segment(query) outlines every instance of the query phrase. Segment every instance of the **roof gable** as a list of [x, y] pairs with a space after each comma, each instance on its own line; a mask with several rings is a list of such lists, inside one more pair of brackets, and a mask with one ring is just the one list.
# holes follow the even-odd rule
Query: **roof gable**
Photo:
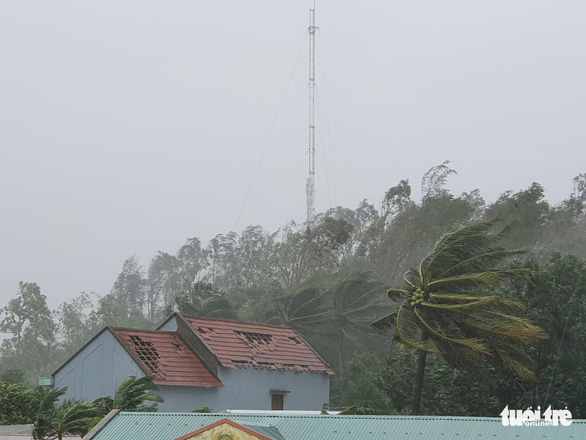
[[192, 386], [208, 388], [213, 387], [222, 387], [223, 385], [200, 361], [197, 357], [187, 346], [177, 332], [150, 330], [144, 330], [120, 328], [110, 328], [110, 330], [135, 361], [147, 375], [155, 378], [154, 383], [158, 385], [177, 386]]
[[198, 318], [185, 316], [184, 319], [217, 357], [222, 366], [230, 368], [249, 367], [300, 372], [314, 372], [332, 374], [334, 373], [293, 328], [211, 318]]
[[268, 437], [246, 426], [237, 423], [228, 419], [223, 419], [214, 423], [177, 439], [175, 440], [206, 440], [210, 439], [227, 440], [277, 440], [274, 438]]

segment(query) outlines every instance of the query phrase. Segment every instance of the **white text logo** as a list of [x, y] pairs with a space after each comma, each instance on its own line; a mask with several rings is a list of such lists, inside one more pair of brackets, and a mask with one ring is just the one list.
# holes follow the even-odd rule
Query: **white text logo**
[[523, 410], [509, 410], [507, 405], [500, 414], [502, 418], [502, 424], [505, 426], [556, 426], [560, 425], [565, 426], [569, 426], [572, 422], [572, 414], [567, 408], [563, 410], [552, 410], [550, 405], [542, 415], [539, 405], [535, 411], [530, 408]]

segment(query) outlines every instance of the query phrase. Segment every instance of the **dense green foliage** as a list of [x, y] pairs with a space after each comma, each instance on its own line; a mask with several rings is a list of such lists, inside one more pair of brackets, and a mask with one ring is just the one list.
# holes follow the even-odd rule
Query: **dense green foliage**
[[17, 384], [4, 382], [0, 382], [0, 425], [15, 424], [23, 424], [28, 422], [31, 418], [31, 401], [32, 397], [30, 392], [24, 384]]
[[31, 388], [23, 384], [14, 384], [0, 381], [0, 425], [19, 424], [34, 424], [34, 439], [56, 439], [60, 440], [65, 436], [83, 436], [105, 416], [110, 410], [115, 409], [126, 411], [157, 411], [157, 402], [163, 402], [163, 398], [156, 394], [157, 388], [153, 383], [153, 377], [145, 377], [137, 379], [133, 377], [128, 377], [119, 386], [114, 397], [102, 397], [93, 402], [60, 399], [66, 393], [66, 388], [53, 389], [43, 386]]
[[[336, 207], [318, 216], [312, 229], [291, 222], [272, 234], [259, 226], [249, 226], [242, 231], [216, 235], [207, 245], [194, 236], [175, 252], [160, 251], [144, 267], [135, 255], [126, 260], [109, 294], [82, 293], [51, 312], [36, 283], [21, 283], [13, 299], [0, 311], [0, 331], [9, 334], [0, 347], [0, 374], [5, 382], [20, 382], [19, 370], [25, 382], [32, 383], [51, 372], [104, 325], [154, 328], [174, 309], [188, 314], [290, 325], [300, 332], [336, 372], [332, 388], [332, 406], [353, 404], [401, 414], [411, 407], [416, 354], [394, 342], [393, 333], [377, 332], [368, 324], [394, 311], [385, 290], [403, 282], [403, 274], [415, 268], [429, 254], [442, 236], [470, 223], [498, 218], [493, 232], [502, 234], [502, 248], [527, 250], [515, 267], [529, 269], [527, 276], [508, 282], [504, 287], [506, 298], [524, 304], [528, 316], [550, 336], [548, 340], [532, 347], [536, 382], [519, 382], [513, 375], [484, 361], [480, 361], [483, 377], [453, 367], [457, 364], [434, 358], [428, 360], [421, 406], [424, 413], [496, 416], [505, 405], [567, 405], [576, 416], [586, 417], [584, 404], [586, 373], [581, 353], [572, 349], [586, 340], [584, 327], [586, 284], [586, 175], [574, 178], [574, 191], [560, 205], [552, 205], [544, 198], [545, 190], [536, 182], [520, 192], [508, 192], [487, 205], [477, 189], [455, 196], [446, 188], [447, 181], [454, 172], [446, 162], [426, 172], [421, 183], [421, 198], [414, 199], [409, 181], [403, 179], [385, 193], [380, 205], [365, 200], [355, 209]], [[11, 414], [18, 418], [19, 408], [13, 408]]]

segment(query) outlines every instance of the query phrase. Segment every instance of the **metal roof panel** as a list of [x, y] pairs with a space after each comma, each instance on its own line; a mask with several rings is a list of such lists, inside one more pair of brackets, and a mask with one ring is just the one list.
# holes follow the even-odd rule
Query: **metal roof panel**
[[296, 415], [254, 414], [241, 415], [223, 414], [165, 413], [121, 413], [116, 416], [95, 436], [93, 440], [173, 440], [226, 418], [251, 428], [266, 427], [265, 433], [278, 433], [285, 440], [406, 440], [439, 439], [478, 440], [488, 438], [492, 440], [565, 440], [586, 438], [586, 420], [574, 420], [570, 426], [544, 427], [523, 426], [519, 427], [504, 427], [500, 418], [414, 416], [351, 416], [329, 415]]

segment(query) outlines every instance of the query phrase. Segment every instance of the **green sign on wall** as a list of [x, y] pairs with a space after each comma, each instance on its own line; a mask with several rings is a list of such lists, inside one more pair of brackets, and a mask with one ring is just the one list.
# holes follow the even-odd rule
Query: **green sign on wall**
[[40, 377], [39, 380], [39, 386], [51, 386], [52, 384], [52, 378], [50, 377]]

